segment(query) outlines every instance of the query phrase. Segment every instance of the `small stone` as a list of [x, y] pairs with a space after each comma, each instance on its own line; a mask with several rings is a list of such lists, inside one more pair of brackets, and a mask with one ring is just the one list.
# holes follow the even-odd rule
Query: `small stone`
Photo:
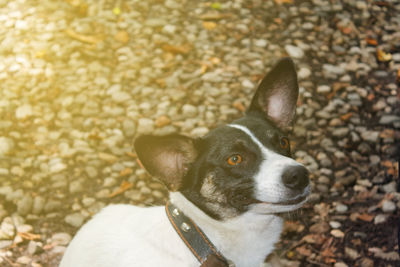
[[112, 94], [112, 98], [115, 102], [120, 103], [126, 102], [127, 101], [131, 99], [131, 97], [128, 93], [121, 91], [117, 91]]
[[254, 87], [253, 81], [252, 83], [250, 80], [246, 79], [244, 79], [241, 84], [244, 88], [253, 89]]
[[396, 122], [400, 122], [400, 116], [390, 115], [384, 115], [380, 118], [379, 123], [379, 124], [386, 125], [388, 125]]
[[361, 132], [361, 136], [363, 140], [370, 142], [376, 143], [378, 141], [379, 137], [379, 132], [377, 131], [367, 131], [369, 130]]
[[321, 85], [317, 87], [317, 92], [320, 93], [324, 93], [322, 94], [326, 93], [329, 93], [331, 90], [330, 86], [326, 85]]
[[345, 247], [345, 255], [349, 258], [353, 260], [357, 259], [359, 257], [359, 253], [355, 250], [351, 248], [347, 247]]
[[329, 224], [332, 228], [336, 229], [341, 227], [341, 223], [336, 221], [330, 221]]
[[18, 258], [17, 258], [16, 262], [20, 264], [22, 264], [27, 265], [31, 263], [32, 259], [30, 257], [26, 256], [22, 256]]
[[392, 212], [396, 210], [396, 206], [395, 203], [389, 200], [384, 200], [382, 203], [382, 211], [385, 212]]
[[72, 238], [70, 234], [63, 232], [59, 232], [61, 233], [56, 233], [52, 235], [51, 239], [51, 243], [54, 245], [60, 245], [65, 246], [69, 244]]
[[86, 166], [85, 169], [86, 174], [91, 178], [96, 178], [98, 176], [98, 172], [96, 168], [92, 166]]
[[336, 128], [332, 131], [332, 135], [336, 137], [341, 138], [347, 136], [350, 130], [346, 127], [339, 127], [341, 128]]
[[17, 210], [20, 215], [26, 215], [31, 211], [33, 203], [33, 200], [31, 196], [29, 195], [27, 195], [22, 198], [22, 199], [17, 202]]
[[348, 265], [343, 262], [336, 262], [334, 265], [334, 267], [348, 267]]
[[16, 118], [22, 120], [27, 118], [33, 115], [32, 107], [30, 105], [26, 104], [17, 108], [15, 114]]
[[194, 117], [196, 116], [198, 112], [196, 107], [192, 105], [188, 104], [184, 104], [186, 105], [183, 105], [182, 109], [182, 113], [187, 117]]
[[374, 219], [374, 224], [380, 224], [386, 222], [389, 216], [386, 214], [378, 214]]
[[29, 242], [27, 247], [27, 251], [29, 255], [33, 255], [38, 251], [38, 247], [37, 242], [36, 242], [32, 240], [30, 241]]
[[136, 126], [134, 121], [130, 119], [125, 119], [122, 124], [123, 129], [124, 133], [127, 137], [133, 137], [136, 131]]
[[383, 191], [386, 193], [393, 193], [397, 191], [397, 186], [395, 181], [393, 181], [389, 183], [382, 186]]
[[162, 30], [165, 33], [170, 34], [174, 34], [176, 30], [176, 26], [174, 25], [168, 24], [164, 26]]
[[268, 41], [264, 39], [259, 39], [254, 41], [254, 45], [258, 47], [266, 47], [268, 43]]
[[105, 187], [109, 187], [114, 186], [117, 182], [115, 178], [111, 177], [108, 177], [104, 179], [103, 186]]
[[84, 189], [83, 185], [81, 181], [82, 180], [76, 180], [71, 182], [70, 181], [69, 188], [69, 192], [72, 194], [78, 193], [83, 191]]
[[146, 118], [140, 118], [138, 122], [138, 133], [141, 134], [149, 134], [153, 132], [154, 130], [154, 124], [153, 120]]
[[304, 67], [300, 68], [298, 72], [298, 76], [300, 80], [309, 78], [311, 75], [311, 70], [309, 68], [305, 68]]
[[345, 236], [343, 232], [342, 231], [337, 229], [334, 229], [330, 231], [331, 235], [337, 238], [343, 238]]
[[15, 229], [14, 224], [11, 218], [12, 217], [6, 217], [3, 221], [0, 226], [0, 240], [3, 239], [11, 239], [14, 237], [15, 233]]
[[194, 129], [190, 132], [191, 136], [196, 137], [201, 137], [205, 135], [209, 132], [209, 129], [206, 127], [198, 127]]
[[291, 57], [298, 59], [302, 58], [304, 55], [304, 51], [299, 47], [291, 45], [285, 45], [285, 49], [286, 51], [289, 55]]
[[348, 207], [346, 205], [342, 204], [341, 205], [340, 203], [336, 205], [336, 211], [340, 213], [344, 213], [348, 211]]
[[0, 156], [3, 156], [8, 154], [13, 150], [14, 146], [14, 141], [12, 139], [5, 137], [0, 137]]
[[70, 214], [65, 217], [65, 222], [70, 225], [77, 228], [81, 226], [83, 224], [84, 220], [85, 219], [83, 215], [79, 213], [72, 213], [74, 214]]

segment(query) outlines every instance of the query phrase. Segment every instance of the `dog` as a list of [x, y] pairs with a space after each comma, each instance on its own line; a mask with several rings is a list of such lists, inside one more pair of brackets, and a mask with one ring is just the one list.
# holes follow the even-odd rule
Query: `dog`
[[291, 59], [285, 58], [280, 60], [261, 82], [244, 116], [226, 125], [215, 128], [202, 138], [194, 139], [178, 134], [163, 136], [144, 135], [136, 139], [134, 145], [138, 158], [147, 171], [166, 185], [169, 191], [169, 201], [176, 207], [176, 211], [184, 213], [196, 225], [214, 246], [218, 253], [228, 260], [226, 265], [212, 257], [202, 264], [173, 228], [162, 206], [144, 207], [122, 204], [108, 206], [83, 226], [68, 246], [59, 267], [95, 267], [162, 266], [181, 267], [200, 266], [230, 266], [245, 267], [260, 266], [273, 250], [283, 228], [283, 218], [280, 214], [298, 209], [306, 202], [310, 191], [308, 172], [304, 166], [291, 158], [290, 143], [285, 131], [293, 125], [298, 95], [297, 77], [294, 64]]

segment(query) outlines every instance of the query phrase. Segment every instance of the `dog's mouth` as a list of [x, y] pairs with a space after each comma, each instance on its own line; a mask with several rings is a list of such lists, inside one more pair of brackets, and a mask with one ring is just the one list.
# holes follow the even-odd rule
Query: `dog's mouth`
[[275, 202], [270, 202], [262, 201], [255, 199], [251, 199], [253, 200], [249, 201], [249, 204], [268, 204], [278, 206], [282, 206], [295, 205], [300, 203], [306, 200], [307, 199], [307, 195], [300, 195], [302, 196], [298, 196], [295, 198], [290, 199], [285, 201]]

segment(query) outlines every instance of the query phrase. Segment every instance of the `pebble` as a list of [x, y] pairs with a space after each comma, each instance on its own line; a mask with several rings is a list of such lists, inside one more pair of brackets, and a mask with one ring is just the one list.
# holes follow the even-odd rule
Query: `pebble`
[[386, 125], [388, 125], [396, 122], [400, 122], [400, 116], [390, 115], [383, 115], [379, 120], [379, 124]]
[[377, 131], [367, 131], [369, 130], [361, 132], [361, 138], [366, 141], [370, 142], [374, 142], [374, 143], [378, 141], [379, 137], [379, 132]]
[[384, 200], [382, 203], [382, 211], [385, 212], [393, 212], [396, 210], [396, 206], [395, 203], [389, 200]]
[[339, 213], [344, 213], [348, 211], [348, 207], [346, 205], [342, 204], [341, 205], [340, 203], [336, 205], [336, 211]]
[[15, 117], [18, 119], [23, 120], [33, 115], [33, 111], [31, 105], [25, 104], [27, 105], [23, 105], [17, 108], [15, 112]]
[[286, 51], [289, 55], [291, 57], [298, 59], [302, 58], [304, 55], [304, 51], [299, 47], [292, 45], [285, 45], [285, 47], [284, 47]]
[[337, 229], [334, 229], [330, 231], [330, 234], [335, 237], [338, 238], [343, 238], [345, 236], [343, 232]]
[[4, 156], [10, 153], [14, 148], [14, 142], [11, 138], [3, 137], [0, 136], [0, 156]]
[[69, 244], [72, 239], [71, 235], [68, 233], [63, 232], [59, 232], [52, 235], [51, 240], [52, 245], [60, 245], [65, 246]]
[[15, 229], [13, 221], [11, 218], [12, 217], [8, 217], [4, 218], [0, 226], [0, 240], [5, 239], [11, 239], [14, 237], [15, 233]]
[[83, 222], [84, 222], [85, 218], [81, 213], [72, 213], [74, 214], [70, 214], [65, 217], [65, 222], [70, 225], [77, 228], [81, 226], [82, 226]]
[[332, 228], [336, 229], [341, 227], [341, 223], [336, 221], [330, 221], [329, 224]]
[[389, 216], [386, 214], [379, 214], [375, 216], [374, 220], [374, 224], [380, 224], [386, 222]]
[[302, 80], [309, 78], [311, 75], [311, 70], [308, 68], [303, 67], [299, 69], [298, 73], [298, 77], [301, 81]]
[[324, 93], [329, 93], [331, 90], [330, 86], [326, 85], [321, 85], [317, 87], [317, 92], [319, 93], [326, 94]]
[[31, 196], [27, 195], [24, 196], [24, 197], [17, 202], [17, 210], [20, 215], [26, 215], [31, 211], [33, 203], [33, 200]]
[[138, 121], [138, 125], [137, 132], [140, 134], [149, 134], [153, 132], [154, 130], [154, 125], [155, 127], [153, 120], [146, 118], [140, 118]]

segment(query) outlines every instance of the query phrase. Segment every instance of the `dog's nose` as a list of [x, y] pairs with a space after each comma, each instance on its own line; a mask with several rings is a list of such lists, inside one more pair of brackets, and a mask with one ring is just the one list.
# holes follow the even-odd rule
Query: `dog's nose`
[[289, 167], [285, 169], [282, 176], [282, 180], [285, 186], [291, 189], [296, 190], [303, 190], [309, 183], [308, 172], [306, 168], [302, 166], [292, 166], [294, 167]]

